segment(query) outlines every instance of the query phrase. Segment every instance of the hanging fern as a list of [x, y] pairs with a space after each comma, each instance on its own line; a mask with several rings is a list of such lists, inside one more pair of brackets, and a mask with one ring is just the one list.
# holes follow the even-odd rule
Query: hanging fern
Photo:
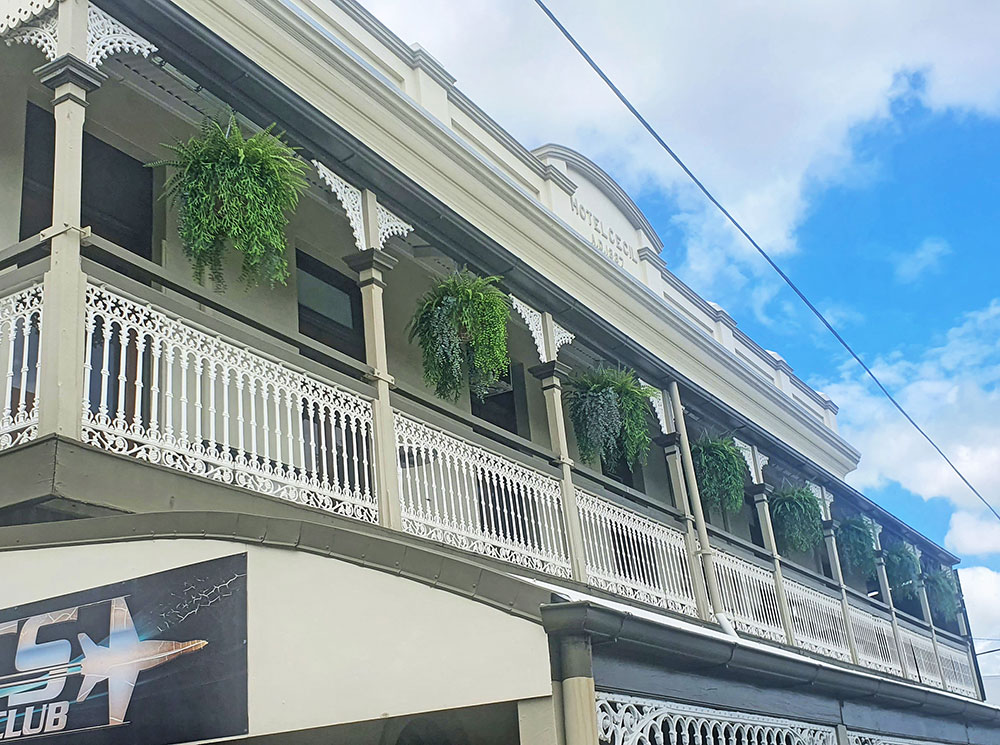
[[743, 456], [731, 438], [704, 438], [695, 442], [690, 448], [697, 482], [702, 503], [707, 508], [716, 507], [729, 512], [738, 512], [744, 506], [744, 486], [748, 472], [748, 466]]
[[823, 541], [822, 524], [822, 514], [817, 498], [807, 487], [784, 488], [775, 491], [769, 500], [772, 522], [779, 553], [783, 554], [789, 551], [798, 552], [808, 552]]
[[912, 600], [917, 598], [917, 584], [921, 569], [919, 560], [912, 550], [905, 544], [901, 542], [893, 545], [884, 551], [884, 558], [888, 583], [895, 597]]
[[839, 556], [843, 567], [860, 573], [866, 578], [874, 577], [875, 569], [874, 536], [871, 528], [867, 521], [861, 516], [854, 516], [842, 521], [836, 531], [836, 537]]
[[645, 463], [651, 442], [648, 421], [651, 410], [649, 398], [657, 392], [654, 388], [642, 385], [632, 370], [600, 366], [573, 375], [567, 382], [566, 401], [582, 459], [592, 463], [600, 459], [607, 467], [613, 467], [623, 460], [630, 467]]
[[510, 300], [497, 286], [500, 276], [481, 277], [462, 269], [445, 278], [419, 300], [417, 309], [409, 324], [409, 341], [416, 339], [421, 349], [425, 381], [439, 397], [454, 402], [459, 399], [467, 379], [471, 393], [480, 401], [507, 371], [510, 365], [507, 342], [507, 324], [510, 314]]
[[938, 616], [940, 620], [949, 620], [954, 618], [959, 611], [958, 588], [952, 571], [944, 569], [940, 569], [927, 573], [924, 577], [924, 583], [932, 613]]
[[185, 254], [192, 263], [196, 280], [202, 282], [206, 269], [216, 291], [224, 290], [223, 261], [228, 243], [244, 255], [240, 280], [250, 287], [264, 281], [272, 285], [286, 282], [288, 275], [285, 229], [288, 223], [286, 213], [295, 209], [306, 182], [303, 176], [307, 166], [295, 156], [295, 150], [272, 132], [274, 125], [246, 139], [231, 112], [226, 123], [207, 117], [201, 127], [200, 135], [187, 141], [165, 146], [175, 154], [175, 158], [151, 163], [149, 167], [168, 166], [175, 169], [165, 184], [163, 196], [178, 206], [179, 232]]

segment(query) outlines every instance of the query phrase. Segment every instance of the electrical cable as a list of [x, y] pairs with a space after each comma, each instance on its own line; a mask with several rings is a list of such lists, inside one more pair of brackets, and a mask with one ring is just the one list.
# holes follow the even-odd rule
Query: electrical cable
[[891, 403], [934, 449], [962, 481], [999, 521], [1000, 514], [971, 483], [938, 445], [917, 423], [897, 401], [862, 359], [819, 310], [738, 221], [716, 198], [670, 147], [569, 32], [542, 0], [533, 0], [536, 4], [646, 130], [669, 155], [706, 197], [728, 220], [756, 250], [856, 361]]

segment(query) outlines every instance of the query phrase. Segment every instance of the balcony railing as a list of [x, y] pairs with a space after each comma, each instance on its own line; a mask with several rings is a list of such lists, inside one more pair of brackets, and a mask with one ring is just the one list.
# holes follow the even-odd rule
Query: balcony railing
[[765, 568], [727, 552], [716, 550], [714, 554], [714, 564], [724, 610], [729, 616], [737, 629], [756, 636], [778, 642], [786, 642], [786, 637], [781, 618], [773, 571]]
[[376, 522], [375, 474], [372, 464], [372, 409], [369, 401], [226, 341], [105, 288], [90, 285], [86, 295], [86, 352], [82, 415], [83, 441], [107, 450], [369, 522]]
[[[492, 439], [461, 436], [425, 422], [410, 410], [394, 412], [396, 474], [376, 474], [372, 401], [359, 393], [215, 333], [176, 312], [171, 314], [120, 290], [90, 284], [86, 292], [84, 384], [80, 399], [83, 440], [98, 448], [368, 522], [378, 521], [377, 479], [397, 479], [403, 529], [418, 536], [558, 577], [572, 576], [561, 480], [530, 463], [539, 456], [491, 445]], [[796, 647], [849, 663], [853, 660], [846, 623], [850, 624], [859, 665], [912, 680], [977, 698], [977, 681], [967, 650], [940, 633], [936, 650], [928, 628], [907, 620], [896, 640], [892, 620], [876, 604], [866, 610], [863, 597], [852, 598], [846, 620], [841, 597], [818, 578], [790, 567], [782, 581]], [[575, 495], [581, 522], [588, 583], [600, 590], [697, 618], [695, 587], [701, 568], [680, 530], [579, 488]], [[0, 363], [5, 364], [0, 449], [22, 444], [37, 436], [39, 375], [45, 370], [39, 343], [43, 309], [41, 285], [21, 282], [0, 298]], [[779, 643], [787, 643], [773, 567], [766, 555], [713, 536], [715, 572], [725, 612], [739, 631]]]
[[428, 426], [400, 412], [395, 413], [396, 444], [399, 452], [399, 477], [404, 529], [413, 534], [562, 577], [570, 577], [570, 564], [558, 480], [454, 436]]
[[37, 433], [38, 413], [37, 380], [40, 362], [39, 344], [42, 309], [42, 288], [40, 283], [34, 283], [25, 289], [8, 295], [0, 301], [0, 357], [5, 363], [5, 373], [3, 406], [0, 415], [0, 450], [34, 439]]
[[588, 578], [592, 585], [623, 596], [692, 616], [698, 616], [688, 556], [683, 534], [679, 531], [623, 508], [578, 488], [577, 497], [583, 530]]

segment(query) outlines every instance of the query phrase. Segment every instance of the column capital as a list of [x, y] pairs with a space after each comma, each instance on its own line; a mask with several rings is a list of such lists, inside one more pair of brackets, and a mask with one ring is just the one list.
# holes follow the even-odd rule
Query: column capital
[[774, 491], [774, 487], [772, 485], [764, 483], [754, 483], [749, 487], [747, 491], [753, 498], [755, 504], [768, 502], [770, 494]]
[[72, 54], [65, 54], [33, 71], [43, 84], [54, 91], [64, 84], [71, 83], [88, 93], [98, 89], [107, 79], [107, 75]]
[[543, 381], [552, 378], [561, 381], [565, 379], [572, 370], [569, 366], [557, 360], [554, 360], [531, 367], [529, 371], [532, 375]]
[[[350, 254], [342, 259], [348, 267], [362, 275], [359, 281], [361, 287], [371, 283], [381, 284], [382, 275], [392, 270], [397, 264], [398, 260], [381, 249], [370, 249]], [[371, 276], [363, 276], [369, 272]]]

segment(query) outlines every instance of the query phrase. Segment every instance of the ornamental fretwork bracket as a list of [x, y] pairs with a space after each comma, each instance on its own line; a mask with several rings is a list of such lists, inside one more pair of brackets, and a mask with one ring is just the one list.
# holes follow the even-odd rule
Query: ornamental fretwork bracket
[[[59, 24], [58, 19], [62, 2], [55, 0], [0, 0], [0, 36], [8, 46], [20, 44], [38, 47], [49, 61], [55, 60], [60, 54]], [[153, 44], [95, 5], [89, 4], [87, 10], [87, 46], [85, 62], [97, 69], [107, 58], [121, 54], [130, 54], [147, 57], [158, 49]]]
[[532, 336], [539, 356], [539, 362], [544, 363], [555, 361], [561, 347], [572, 342], [575, 336], [557, 323], [553, 321], [553, 338], [551, 351], [545, 339], [545, 333], [542, 313], [536, 310], [526, 303], [511, 295], [510, 297], [513, 310], [521, 317]]

